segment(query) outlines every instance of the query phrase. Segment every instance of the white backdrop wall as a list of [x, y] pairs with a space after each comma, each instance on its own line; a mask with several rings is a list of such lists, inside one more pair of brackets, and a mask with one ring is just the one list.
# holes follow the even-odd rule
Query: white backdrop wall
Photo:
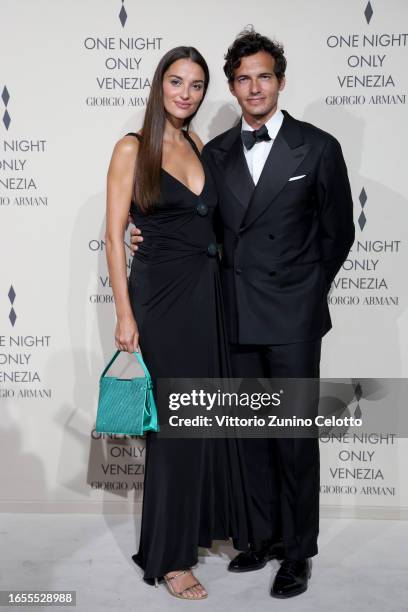
[[[403, 0], [309, 0], [199, 1], [189, 0], [140, 2], [135, 0], [3, 0], [0, 9], [0, 239], [1, 249], [0, 296], [0, 442], [1, 454], [0, 511], [129, 511], [142, 497], [144, 440], [104, 439], [94, 433], [99, 374], [114, 349], [114, 310], [103, 245], [106, 173], [114, 143], [125, 133], [139, 129], [153, 71], [164, 51], [181, 44], [193, 44], [207, 57], [212, 77], [209, 93], [193, 125], [205, 142], [230, 126], [239, 115], [222, 71], [223, 55], [237, 33], [248, 23], [284, 43], [288, 60], [287, 85], [280, 99], [281, 108], [334, 134], [341, 142], [349, 170], [355, 204], [356, 242], [329, 296], [334, 327], [324, 340], [321, 375], [333, 377], [406, 377], [408, 372], [407, 257], [407, 173], [406, 169], [408, 4]], [[408, 458], [406, 439], [372, 437], [366, 441], [324, 439], [321, 443], [322, 514], [408, 517], [408, 485], [403, 472]]]

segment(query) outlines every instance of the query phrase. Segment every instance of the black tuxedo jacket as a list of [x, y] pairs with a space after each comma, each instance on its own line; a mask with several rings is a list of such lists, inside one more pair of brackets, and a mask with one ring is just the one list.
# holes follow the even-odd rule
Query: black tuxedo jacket
[[353, 206], [347, 171], [340, 145], [334, 137], [312, 125], [295, 119], [284, 110], [284, 119], [256, 187], [250, 175], [243, 151], [240, 124], [211, 140], [203, 149], [203, 160], [216, 182], [219, 199], [219, 219], [217, 232], [223, 244], [222, 269], [223, 289], [230, 342], [244, 344], [284, 344], [319, 339], [332, 327], [326, 298], [331, 283], [346, 257], [354, 239]]

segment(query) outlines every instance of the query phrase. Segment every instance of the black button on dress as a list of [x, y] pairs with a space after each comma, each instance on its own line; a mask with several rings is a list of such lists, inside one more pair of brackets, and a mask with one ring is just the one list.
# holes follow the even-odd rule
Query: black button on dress
[[[139, 331], [139, 340], [142, 353], [153, 380], [161, 377], [214, 378], [231, 376], [228, 344], [225, 327], [216, 242], [211, 220], [218, 200], [215, 187], [207, 171], [202, 193], [198, 197], [182, 183], [163, 169], [161, 175], [161, 198], [152, 214], [142, 214], [133, 201], [130, 210], [136, 226], [141, 229], [144, 239], [133, 259], [128, 284], [130, 300]], [[247, 516], [247, 502], [239, 439], [164, 439], [154, 433], [147, 433], [144, 494], [140, 543], [136, 561], [143, 569], [145, 578], [150, 579], [168, 572], [194, 566], [198, 560], [198, 547], [210, 547], [213, 540], [233, 538], [236, 549], [246, 550], [250, 537]], [[199, 152], [189, 135], [184, 133], [199, 157]]]

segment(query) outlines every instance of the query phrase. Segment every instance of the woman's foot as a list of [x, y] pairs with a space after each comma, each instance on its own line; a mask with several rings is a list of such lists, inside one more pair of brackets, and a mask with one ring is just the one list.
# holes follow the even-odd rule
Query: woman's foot
[[202, 585], [193, 574], [191, 569], [187, 570], [169, 572], [163, 577], [171, 594], [179, 598], [188, 599], [202, 599], [207, 597], [208, 593]]

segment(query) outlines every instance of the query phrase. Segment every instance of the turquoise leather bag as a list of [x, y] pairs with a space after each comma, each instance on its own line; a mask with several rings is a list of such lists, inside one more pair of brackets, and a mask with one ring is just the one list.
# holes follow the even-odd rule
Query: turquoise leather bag
[[99, 396], [95, 431], [102, 433], [137, 435], [141, 436], [147, 431], [159, 431], [156, 405], [153, 395], [151, 377], [140, 353], [136, 352], [133, 353], [139, 362], [146, 376], [127, 379], [105, 376], [107, 372], [121, 351], [118, 350], [105, 368], [100, 378], [99, 387]]

